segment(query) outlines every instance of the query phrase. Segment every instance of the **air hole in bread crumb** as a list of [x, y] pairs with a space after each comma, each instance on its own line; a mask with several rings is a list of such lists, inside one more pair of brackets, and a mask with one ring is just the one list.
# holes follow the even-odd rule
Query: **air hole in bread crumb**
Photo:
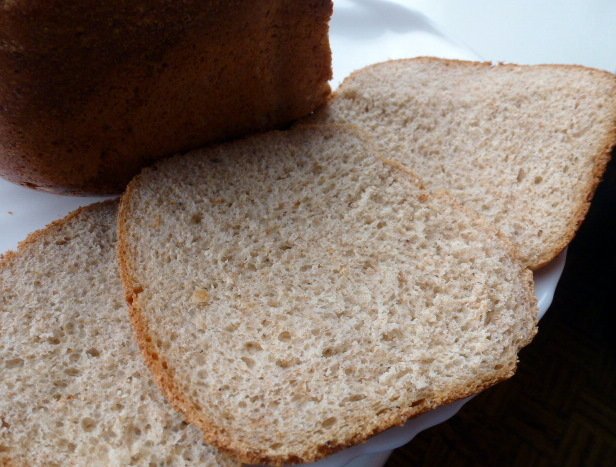
[[51, 337], [47, 339], [47, 341], [49, 344], [56, 345], [60, 344], [60, 339], [56, 337]]
[[523, 168], [520, 168], [517, 175], [516, 180], [519, 184], [523, 180], [525, 176], [525, 172]]
[[411, 405], [411, 407], [415, 407], [420, 405], [424, 403], [425, 401], [426, 400], [422, 398], [412, 402]]
[[81, 373], [80, 372], [78, 369], [74, 368], [68, 368], [64, 370], [64, 374], [65, 373], [70, 376], [77, 376]]
[[86, 417], [82, 419], [81, 424], [82, 429], [86, 432], [91, 432], [96, 426], [96, 422], [93, 418]]
[[276, 361], [276, 365], [284, 369], [289, 368], [299, 363], [299, 360], [296, 358], [292, 358], [290, 359], [280, 359]]
[[86, 351], [86, 354], [92, 357], [98, 357], [100, 356], [100, 352], [95, 348], [91, 348]]
[[65, 237], [61, 239], [60, 239], [55, 242], [55, 244], [60, 246], [64, 245], [70, 241], [72, 239], [69, 237]]
[[203, 218], [202, 214], [198, 213], [194, 213], [191, 217], [191, 223], [194, 224], [199, 224], [202, 222]]
[[243, 356], [241, 359], [248, 367], [249, 368], [253, 368], [255, 365], [255, 361], [251, 358]]
[[540, 176], [536, 176], [534, 179], [534, 184], [540, 184], [543, 180], [544, 179]]
[[263, 350], [260, 344], [256, 342], [246, 342], [244, 346], [245, 350], [251, 353], [254, 353]]
[[403, 337], [403, 332], [399, 329], [394, 329], [389, 331], [382, 334], [381, 339], [386, 342], [390, 342], [402, 337]]
[[270, 445], [270, 448], [274, 450], [280, 449], [283, 445], [282, 443], [274, 443]]
[[63, 327], [64, 331], [69, 334], [73, 334], [74, 332], [75, 327], [74, 323], [70, 322], [67, 322]]
[[278, 340], [284, 342], [291, 340], [291, 333], [287, 331], [282, 331], [278, 336]]
[[322, 426], [325, 428], [329, 428], [333, 426], [336, 422], [338, 420], [334, 417], [331, 417], [326, 419], [322, 422]]
[[15, 368], [23, 366], [24, 362], [23, 359], [19, 358], [13, 358], [15, 359], [10, 359], [5, 361], [5, 367], [8, 369]]
[[193, 293], [191, 297], [191, 302], [195, 304], [204, 305], [208, 303], [209, 301], [210, 295], [208, 291], [202, 288], [196, 288], [193, 292]]

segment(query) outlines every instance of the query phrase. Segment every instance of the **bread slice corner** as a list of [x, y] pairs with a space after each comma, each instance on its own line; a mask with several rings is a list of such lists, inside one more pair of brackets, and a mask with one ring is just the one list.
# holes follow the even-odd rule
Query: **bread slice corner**
[[541, 268], [558, 255], [572, 239], [585, 216], [596, 188], [602, 177], [616, 139], [616, 74], [576, 65], [522, 65], [440, 59], [432, 57], [420, 57], [374, 64], [352, 73], [334, 94], [326, 107], [310, 118], [311, 122], [332, 123], [346, 122], [361, 126], [373, 136], [383, 152], [405, 164], [421, 177], [430, 189], [447, 189], [456, 198], [494, 223], [516, 243], [523, 261], [534, 270]]
[[0, 404], [0, 465], [146, 465], [150, 464], [228, 466], [238, 464], [204, 443], [200, 430], [187, 424], [164, 400], [144, 364], [134, 339], [122, 293], [116, 258], [116, 224], [117, 200], [84, 207], [32, 234], [19, 245], [18, 251], [5, 254], [0, 259]]

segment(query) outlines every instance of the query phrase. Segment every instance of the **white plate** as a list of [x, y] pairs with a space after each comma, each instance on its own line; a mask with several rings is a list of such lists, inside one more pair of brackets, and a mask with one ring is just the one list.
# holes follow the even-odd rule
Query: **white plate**
[[[350, 0], [337, 0], [330, 34], [333, 53], [334, 69], [333, 87], [337, 86], [350, 72], [369, 64], [390, 59], [427, 55], [449, 58], [477, 59], [472, 53], [454, 44], [442, 35], [429, 19], [417, 12], [404, 7], [400, 1]], [[37, 192], [0, 180], [0, 253], [13, 248], [29, 233], [81, 206], [107, 198], [97, 197], [73, 197]], [[355, 467], [380, 466], [385, 462], [392, 450], [409, 442], [416, 434], [453, 416], [468, 399], [466, 399], [432, 411], [409, 421], [402, 427], [394, 428], [374, 437], [364, 444], [342, 451], [315, 464], [321, 467], [351, 465]], [[549, 306], [564, 265], [565, 253], [535, 275], [536, 289], [542, 316]]]

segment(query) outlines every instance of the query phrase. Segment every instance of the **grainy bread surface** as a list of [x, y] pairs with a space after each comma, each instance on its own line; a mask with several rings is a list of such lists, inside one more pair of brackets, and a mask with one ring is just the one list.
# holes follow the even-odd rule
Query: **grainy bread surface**
[[386, 62], [366, 67], [347, 78], [325, 108], [312, 121], [353, 123], [361, 126], [375, 138], [384, 153], [408, 166], [433, 189], [447, 189], [457, 199], [481, 214], [510, 237], [516, 244], [525, 264], [536, 270], [550, 261], [569, 243], [583, 219], [616, 140], [616, 75], [578, 66], [551, 65], [531, 66], [505, 65], [424, 58]]
[[204, 431], [207, 440], [243, 461], [258, 463], [313, 461], [446, 402], [465, 397], [514, 374], [518, 350], [534, 336], [537, 316], [531, 273], [514, 257], [509, 243], [487, 227], [478, 216], [459, 207], [446, 195], [429, 195], [411, 174], [376, 156], [375, 149], [357, 130], [341, 126], [317, 126], [267, 134], [174, 158], [146, 169], [130, 184], [121, 204], [119, 219], [121, 267], [136, 330], [149, 365], [170, 400]]
[[331, 56], [328, 39], [328, 23], [332, 10], [332, 0], [129, 0], [83, 0], [71, 2], [52, 0], [16, 0], [2, 3], [0, 17], [0, 176], [24, 185], [52, 191], [110, 193], [120, 192], [141, 167], [160, 157], [256, 131], [284, 126], [324, 104], [330, 89], [327, 82], [331, 77]]
[[82, 209], [30, 236], [16, 253], [10, 253], [0, 260], [0, 465], [27, 466], [180, 465], [235, 465], [231, 461], [203, 443], [201, 432], [184, 421], [164, 400], [144, 364], [134, 339], [117, 269], [115, 227], [117, 203], [111, 202]]

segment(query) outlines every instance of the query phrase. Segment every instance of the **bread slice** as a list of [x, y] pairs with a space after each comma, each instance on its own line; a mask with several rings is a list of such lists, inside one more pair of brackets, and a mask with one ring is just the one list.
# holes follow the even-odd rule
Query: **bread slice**
[[115, 225], [117, 202], [109, 202], [82, 209], [32, 235], [21, 244], [19, 252], [5, 255], [0, 262], [0, 454], [0, 465], [48, 466], [153, 465], [234, 465], [231, 461], [203, 443], [201, 431], [189, 425], [164, 401], [143, 362], [133, 336], [117, 270]]
[[548, 65], [535, 66], [501, 65], [430, 58], [419, 58], [381, 63], [357, 71], [345, 80], [327, 107], [311, 120], [322, 122], [348, 122], [362, 126], [375, 138], [384, 152], [407, 166], [416, 173], [433, 189], [447, 189], [460, 201], [483, 215], [515, 242], [525, 264], [536, 270], [556, 256], [570, 242], [588, 210], [589, 204], [609, 158], [610, 149], [616, 141], [616, 78], [613, 74], [578, 66]]
[[122, 199], [119, 218], [121, 268], [132, 306], [133, 321], [149, 365], [170, 400], [204, 431], [207, 440], [247, 463], [311, 462], [440, 405], [475, 393], [514, 374], [517, 351], [534, 336], [537, 316], [531, 273], [514, 257], [509, 243], [444, 195], [430, 196], [412, 175], [376, 157], [375, 149], [357, 130], [341, 126], [318, 126], [271, 133], [199, 151], [156, 164], [132, 181]]

